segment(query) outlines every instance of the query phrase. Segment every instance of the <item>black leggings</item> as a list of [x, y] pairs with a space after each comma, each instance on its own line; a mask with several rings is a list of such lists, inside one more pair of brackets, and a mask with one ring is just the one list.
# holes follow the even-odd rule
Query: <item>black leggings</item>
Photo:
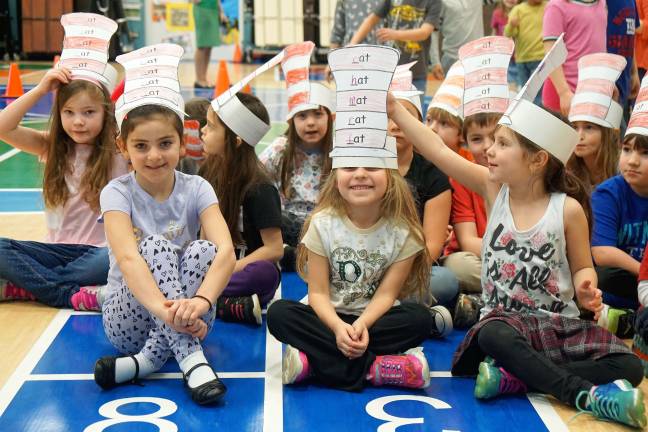
[[596, 360], [588, 360], [576, 361], [560, 365], [555, 364], [541, 353], [533, 349], [529, 342], [516, 329], [502, 321], [491, 321], [483, 326], [477, 337], [477, 343], [482, 351], [496, 360], [497, 364], [524, 382], [531, 390], [552, 395], [564, 403], [574, 406], [578, 395], [581, 391], [589, 391], [593, 385], [606, 384], [618, 379], [626, 379], [634, 386], [638, 386], [643, 378], [643, 370], [639, 359], [631, 354], [610, 354]]

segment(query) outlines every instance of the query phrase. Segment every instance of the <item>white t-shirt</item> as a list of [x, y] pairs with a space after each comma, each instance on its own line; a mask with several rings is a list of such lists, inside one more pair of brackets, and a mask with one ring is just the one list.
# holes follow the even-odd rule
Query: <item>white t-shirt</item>
[[308, 230], [301, 241], [311, 251], [328, 259], [329, 263], [330, 284], [329, 288], [331, 302], [338, 313], [360, 315], [369, 303], [380, 284], [387, 269], [394, 263], [409, 258], [423, 249], [423, 245], [418, 244], [410, 235], [406, 226], [395, 224], [382, 218], [370, 228], [362, 229], [355, 226], [346, 215], [340, 216], [331, 211], [323, 211], [314, 215]]

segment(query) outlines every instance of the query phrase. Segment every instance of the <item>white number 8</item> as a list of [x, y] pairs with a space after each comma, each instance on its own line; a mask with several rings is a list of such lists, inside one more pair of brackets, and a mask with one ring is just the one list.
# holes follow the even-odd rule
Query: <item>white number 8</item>
[[[170, 415], [177, 411], [177, 406], [174, 402], [167, 399], [152, 397], [133, 397], [114, 400], [106, 403], [99, 408], [98, 413], [107, 419], [92, 424], [85, 428], [83, 432], [100, 432], [109, 427], [117, 424], [134, 422], [147, 423], [157, 426], [160, 432], [178, 432], [178, 426], [170, 421], [162, 418]], [[122, 406], [133, 403], [151, 403], [160, 407], [157, 411], [144, 415], [127, 415], [119, 413], [117, 409]]]

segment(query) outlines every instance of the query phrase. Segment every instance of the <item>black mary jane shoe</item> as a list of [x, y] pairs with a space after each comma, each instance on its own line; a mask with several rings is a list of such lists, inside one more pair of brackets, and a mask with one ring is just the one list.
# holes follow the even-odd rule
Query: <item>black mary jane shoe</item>
[[115, 378], [115, 369], [117, 356], [105, 356], [96, 361], [94, 371], [94, 378], [96, 383], [102, 388], [106, 390], [111, 389], [121, 384], [135, 383], [139, 375], [139, 364], [137, 360], [134, 356], [129, 356], [135, 363], [135, 374], [133, 380], [122, 383], [116, 383]]
[[194, 88], [199, 89], [214, 89], [214, 86], [207, 84], [209, 85], [203, 85], [197, 82], [194, 82]]
[[190, 394], [193, 401], [201, 405], [206, 405], [218, 402], [225, 394], [227, 390], [226, 386], [219, 379], [215, 372], [216, 378], [194, 388], [189, 387], [188, 383], [188, 379], [192, 372], [199, 367], [206, 366], [213, 370], [213, 368], [207, 363], [199, 363], [190, 368], [188, 372], [183, 375], [185, 384]]

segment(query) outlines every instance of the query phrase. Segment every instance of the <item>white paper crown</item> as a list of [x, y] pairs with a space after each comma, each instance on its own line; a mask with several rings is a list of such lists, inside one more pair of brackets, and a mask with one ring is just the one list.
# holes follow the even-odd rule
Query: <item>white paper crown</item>
[[544, 149], [557, 158], [565, 165], [579, 139], [578, 133], [570, 126], [555, 116], [532, 102], [545, 81], [553, 70], [564, 63], [567, 55], [567, 51], [561, 34], [529, 79], [517, 95], [501, 118], [499, 124], [506, 126], [528, 139], [538, 146]]
[[405, 100], [414, 105], [418, 112], [420, 117], [423, 117], [420, 94], [424, 93], [420, 91], [412, 84], [413, 75], [410, 69], [416, 62], [416, 61], [397, 66], [389, 88], [393, 95], [398, 99]]
[[180, 85], [178, 79], [178, 65], [184, 51], [180, 45], [163, 43], [144, 47], [126, 54], [118, 56], [116, 60], [125, 67], [125, 79], [124, 92], [115, 103], [115, 114], [118, 125], [121, 129], [122, 121], [131, 110], [137, 107], [147, 105], [159, 105], [164, 106], [172, 110], [184, 121], [184, 101], [180, 92]]
[[608, 128], [619, 129], [623, 113], [622, 107], [613, 98], [615, 83], [626, 66], [626, 59], [620, 55], [605, 53], [597, 53], [580, 57], [578, 64], [579, 72], [577, 88], [573, 98], [568, 118], [570, 122], [581, 121], [587, 121]]
[[294, 55], [296, 53], [305, 52], [310, 49], [311, 51], [314, 46], [313, 42], [304, 42], [287, 47], [271, 59], [228, 89], [228, 90], [210, 102], [212, 107], [224, 124], [240, 137], [244, 141], [251, 146], [255, 146], [271, 128], [271, 125], [266, 123], [260, 119], [246, 107], [242, 104], [236, 94], [240, 91], [250, 82], [258, 76], [282, 62], [290, 52]]
[[386, 101], [387, 93], [399, 59], [399, 53], [395, 48], [373, 45], [357, 45], [334, 50], [329, 53], [328, 61], [336, 83], [337, 106], [333, 149], [330, 154], [333, 168], [350, 167], [369, 167], [398, 169], [395, 138], [387, 136], [387, 126]]
[[428, 108], [428, 111], [433, 108], [439, 108], [447, 112], [456, 117], [463, 118], [463, 105], [464, 83], [464, 68], [460, 61], [456, 61], [448, 71], [444, 80], [434, 96]]
[[61, 16], [60, 21], [65, 33], [62, 52], [57, 67], [63, 67], [70, 69], [73, 79], [83, 79], [105, 87], [110, 93], [115, 88], [117, 77], [117, 71], [108, 62], [109, 56], [108, 51], [111, 38], [118, 26], [116, 22], [102, 15], [90, 13], [69, 13]]
[[637, 96], [635, 105], [632, 112], [625, 135], [636, 134], [648, 136], [648, 74], [642, 79], [639, 92]]
[[509, 105], [510, 97], [507, 76], [509, 62], [514, 49], [514, 43], [510, 38], [499, 36], [489, 36], [472, 41], [462, 46], [459, 50], [459, 57], [464, 69], [463, 117], [483, 112], [504, 113]]

